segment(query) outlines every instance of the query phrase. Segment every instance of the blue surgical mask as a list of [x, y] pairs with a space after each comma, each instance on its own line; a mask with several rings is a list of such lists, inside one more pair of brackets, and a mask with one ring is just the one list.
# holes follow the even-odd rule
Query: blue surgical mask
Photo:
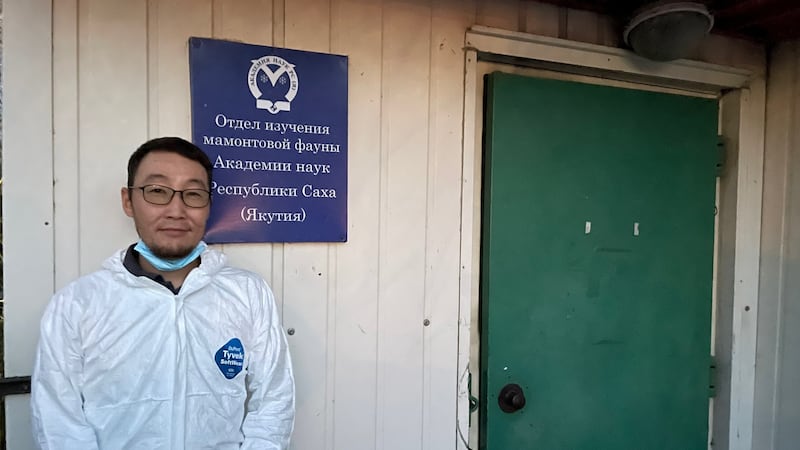
[[169, 272], [179, 270], [185, 267], [199, 257], [206, 248], [208, 246], [202, 241], [188, 254], [184, 257], [179, 259], [166, 259], [156, 256], [142, 240], [139, 240], [134, 249], [150, 263], [156, 269], [163, 272]]

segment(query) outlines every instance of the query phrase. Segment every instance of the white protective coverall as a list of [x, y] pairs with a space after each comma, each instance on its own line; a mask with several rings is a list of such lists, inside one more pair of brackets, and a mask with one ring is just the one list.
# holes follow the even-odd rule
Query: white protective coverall
[[287, 449], [294, 422], [294, 383], [289, 353], [271, 290], [261, 276], [225, 265], [225, 255], [209, 248], [201, 256], [201, 265], [191, 271], [177, 295], [150, 278], [133, 276], [123, 265], [125, 249], [106, 261], [101, 270], [76, 280], [55, 295], [44, 314], [32, 385], [33, 430], [36, 442], [43, 449], [270, 449]]

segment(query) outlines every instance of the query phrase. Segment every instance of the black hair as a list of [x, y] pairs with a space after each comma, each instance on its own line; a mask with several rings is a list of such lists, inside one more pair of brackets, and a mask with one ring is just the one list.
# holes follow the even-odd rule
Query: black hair
[[150, 153], [156, 151], [175, 153], [202, 165], [206, 171], [208, 179], [208, 187], [211, 188], [212, 170], [212, 163], [206, 154], [198, 147], [194, 144], [188, 141], [178, 137], [162, 137], [150, 140], [141, 145], [129, 158], [127, 169], [127, 186], [131, 187], [140, 164], [144, 157]]

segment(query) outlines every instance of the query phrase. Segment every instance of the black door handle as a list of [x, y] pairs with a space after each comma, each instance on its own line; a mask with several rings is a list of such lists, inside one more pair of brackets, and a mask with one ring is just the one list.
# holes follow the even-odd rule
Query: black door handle
[[26, 394], [31, 392], [31, 376], [25, 376], [23, 377], [18, 377], [0, 378], [0, 399], [6, 396], [15, 395]]
[[498, 403], [502, 411], [508, 413], [513, 413], [525, 407], [526, 401], [522, 388], [517, 384], [508, 384], [502, 388], [498, 397]]

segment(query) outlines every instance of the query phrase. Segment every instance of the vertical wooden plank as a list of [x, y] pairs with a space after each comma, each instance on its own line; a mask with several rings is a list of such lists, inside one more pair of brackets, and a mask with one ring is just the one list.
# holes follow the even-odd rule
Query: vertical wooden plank
[[120, 212], [119, 188], [125, 184], [125, 169], [130, 153], [148, 137], [147, 1], [143, 0], [81, 0], [79, 7], [79, 118], [78, 132], [81, 137], [79, 171], [81, 175], [79, 201], [81, 208], [80, 237], [80, 271], [85, 273], [95, 270], [111, 253], [135, 240], [136, 236], [132, 221]]
[[760, 281], [756, 378], [754, 405], [753, 448], [771, 449], [775, 448], [778, 403], [780, 356], [779, 349], [784, 348], [781, 337], [783, 300], [786, 295], [787, 274], [785, 265], [788, 248], [787, 237], [791, 223], [788, 215], [790, 170], [792, 161], [791, 150], [797, 143], [796, 125], [800, 118], [795, 112], [800, 101], [798, 89], [797, 43], [786, 43], [778, 46], [773, 50], [769, 72], [767, 111], [768, 122], [765, 139], [764, 193], [761, 252], [761, 277]]
[[214, 36], [223, 39], [238, 41], [262, 45], [272, 45], [273, 25], [273, 0], [215, 0]]
[[381, 222], [378, 326], [379, 330], [378, 353], [378, 376], [377, 449], [386, 450], [420, 448], [422, 436], [422, 416], [423, 330], [425, 283], [425, 263], [428, 139], [428, 116], [431, 32], [431, 10], [428, 1], [388, 3], [384, 5], [382, 148]]
[[77, 0], [68, 0], [53, 3], [53, 72], [60, 75], [53, 78], [53, 130], [54, 164], [53, 169], [54, 221], [57, 225], [54, 229], [55, 289], [58, 290], [80, 275], [79, 270], [79, 180], [78, 165], [79, 151], [78, 118], [78, 70], [77, 66], [78, 46]]
[[160, 68], [158, 63], [161, 43], [160, 40], [159, 5], [161, 0], [147, 0], [147, 57], [148, 63], [147, 67], [148, 91], [148, 121], [147, 138], [160, 137], [159, 104], [159, 85], [158, 81]]
[[285, 46], [310, 51], [328, 52], [330, 48], [330, 17], [331, 5], [329, 0], [304, 0], [296, 1], [292, 0], [285, 3]]
[[[274, 243], [272, 246], [272, 262], [271, 260], [272, 271], [271, 278], [267, 278], [270, 282], [270, 284], [283, 317], [284, 306], [285, 302], [284, 291], [284, 251], [285, 245], [281, 243]], [[285, 40], [285, 0], [272, 0], [272, 45], [278, 47], [284, 46]]]
[[[272, 45], [273, 23], [273, 0], [213, 0], [213, 38], [232, 40], [261, 45]], [[222, 246], [231, 263], [237, 266], [242, 267], [260, 274], [271, 284], [274, 276], [273, 267], [273, 244], [230, 244]], [[282, 307], [282, 298], [276, 298]]]
[[31, 2], [13, 1], [6, 3], [4, 14], [3, 115], [3, 255], [4, 346], [5, 377], [31, 375], [38, 338], [38, 324], [43, 310], [53, 291], [53, 209], [52, 178], [53, 163], [52, 120], [52, 39], [51, 6], [49, 1], [37, 0]]
[[597, 44], [612, 47], [621, 47], [624, 43], [622, 37], [623, 30], [622, 25], [618, 23], [618, 20], [604, 15], [598, 15], [597, 20]]
[[728, 37], [715, 34], [711, 34], [702, 40], [693, 53], [689, 55], [689, 59], [694, 59], [717, 63], [718, 64], [729, 65], [731, 58], [731, 41]]
[[532, 1], [525, 3], [524, 30], [529, 33], [553, 37], [560, 37], [572, 40], [614, 47], [620, 46], [621, 32], [612, 18], [594, 12], [561, 7], [551, 4]]
[[[464, 90], [462, 181], [460, 246], [458, 364], [458, 418], [457, 422], [458, 450], [466, 450], [477, 445], [477, 426], [470, 427], [470, 389], [477, 391], [478, 384], [477, 375], [479, 371], [477, 318], [479, 279], [480, 207], [481, 175], [481, 149], [478, 117], [482, 117], [480, 106], [482, 87], [479, 82], [477, 53], [475, 49], [466, 51], [465, 64]], [[470, 387], [470, 371], [475, 375]]]
[[211, 36], [212, 12], [212, 0], [164, 0], [150, 3], [148, 29], [150, 46], [148, 58], [150, 69], [150, 81], [149, 85], [151, 122], [150, 137], [171, 136], [191, 137], [191, 118], [188, 57], [188, 39], [192, 36]]
[[292, 441], [292, 448], [300, 450], [310, 448], [325, 449], [327, 417], [329, 413], [327, 360], [328, 344], [328, 285], [329, 279], [327, 247], [319, 244], [291, 244], [284, 247], [284, 328], [295, 330], [295, 334], [288, 337], [292, 356], [296, 386], [296, 420], [295, 431]]
[[612, 18], [594, 12], [555, 6], [555, 5], [536, 2], [527, 2], [525, 10], [525, 30], [529, 33], [572, 40], [613, 47], [620, 46], [621, 32]]
[[273, 0], [273, 45], [278, 46], [283, 46], [285, 42], [285, 0]]
[[[786, 269], [787, 256], [791, 254], [787, 237], [791, 226], [788, 208], [790, 202], [788, 190], [793, 157], [792, 152], [799, 142], [797, 128], [800, 117], [797, 113], [800, 97], [798, 70], [798, 42], [780, 44], [773, 49], [769, 71], [767, 111], [767, 127], [765, 140], [764, 193], [763, 199], [761, 257], [761, 277], [760, 281], [756, 373], [754, 402], [753, 448], [775, 449], [778, 419], [780, 352], [787, 348], [781, 338], [784, 301], [787, 295], [787, 280], [792, 276]], [[727, 445], [727, 435], [721, 442]]]
[[598, 44], [598, 14], [590, 11], [574, 9], [567, 9], [567, 23], [566, 38], [570, 40], [595, 44]]
[[195, 1], [189, 0], [149, 0], [148, 11], [148, 66], [149, 123], [148, 138], [167, 136], [178, 136], [191, 140], [191, 116], [188, 55], [188, 39], [192, 36], [210, 36], [212, 32], [212, 0]]
[[189, 0], [149, 0], [148, 11], [148, 51], [149, 81], [148, 85], [149, 105], [149, 121], [148, 138], [167, 136], [177, 136], [191, 140], [191, 116], [188, 57], [188, 39], [192, 36], [210, 36], [212, 32], [212, 0], [193, 1]]
[[767, 56], [765, 47], [761, 45], [741, 39], [712, 33], [703, 40], [694, 54], [687, 58], [716, 64], [742, 68], [753, 71], [756, 75], [765, 75]]
[[757, 324], [759, 300], [758, 289], [760, 253], [764, 150], [765, 101], [765, 82], [762, 77], [751, 81], [749, 88], [742, 91], [741, 104], [741, 126], [739, 132], [740, 151], [737, 187], [736, 251], [733, 323], [733, 340], [732, 357], [730, 450], [750, 449], [752, 444]]
[[[759, 364], [770, 365], [769, 353], [763, 358], [759, 356], [756, 366], [756, 388], [773, 383], [772, 390], [774, 401], [772, 429], [773, 435], [772, 448], [783, 449], [795, 447], [800, 435], [797, 424], [800, 419], [800, 405], [796, 401], [800, 388], [797, 383], [800, 372], [800, 356], [796, 350], [800, 344], [800, 330], [797, 326], [800, 321], [800, 281], [797, 276], [800, 272], [800, 201], [800, 135], [800, 113], [800, 93], [798, 89], [798, 41], [788, 44], [792, 50], [774, 55], [772, 69], [780, 62], [791, 71], [791, 85], [774, 93], [781, 98], [789, 97], [790, 106], [790, 121], [785, 124], [789, 143], [787, 150], [783, 193], [784, 197], [782, 245], [781, 278], [778, 286], [779, 294], [776, 314], [771, 314], [765, 326], [773, 328], [759, 329], [759, 351], [762, 336], [773, 329], [778, 341], [772, 347], [775, 352], [775, 375], [766, 381], [759, 379]], [[759, 328], [764, 309], [759, 307]], [[766, 339], [765, 345], [769, 345], [770, 341]], [[774, 126], [782, 126], [778, 121]], [[771, 247], [776, 243], [771, 239]], [[767, 235], [765, 229], [761, 236]], [[754, 429], [754, 442], [756, 437]]]
[[338, 248], [335, 261], [337, 272], [334, 312], [336, 358], [334, 364], [334, 394], [335, 402], [331, 411], [335, 432], [328, 449], [375, 450], [375, 441], [377, 344], [378, 328], [377, 318], [378, 298], [379, 232], [381, 153], [381, 96], [382, 2], [374, 0], [337, 0], [332, 2], [331, 19], [331, 52], [349, 55], [349, 76], [350, 94], [349, 131], [348, 242]]
[[524, 7], [524, 26], [523, 31], [528, 33], [552, 37], [559, 38], [560, 10], [558, 6], [551, 4], [532, 1], [533, 2], [525, 2]]
[[520, 17], [521, 6], [520, 0], [477, 0], [476, 9], [476, 24], [513, 31], [519, 31], [521, 22]]
[[[3, 120], [3, 202], [4, 340], [4, 375], [8, 377], [31, 375], [38, 335], [38, 324], [43, 310], [53, 291], [54, 250], [53, 219], [53, 123], [52, 118], [53, 46], [52, 3], [48, 0], [9, 0], [3, 4]], [[8, 448], [24, 450], [33, 449], [28, 395], [8, 396], [5, 401], [6, 441]]]
[[[328, 435], [328, 416], [331, 404], [333, 371], [329, 369], [328, 353], [336, 350], [331, 347], [335, 343], [330, 334], [334, 331], [329, 328], [329, 314], [333, 312], [336, 299], [330, 295], [331, 270], [328, 244], [285, 244], [283, 252], [284, 276], [284, 325], [288, 328], [293, 328], [297, 331], [289, 340], [293, 356], [297, 389], [297, 417], [292, 449], [325, 449]], [[293, 0], [284, 3], [285, 31], [285, 47], [311, 51], [328, 52], [330, 48], [330, 0]]]
[[458, 0], [435, 1], [432, 8], [430, 55], [428, 162], [427, 223], [425, 265], [425, 290], [424, 321], [423, 430], [422, 449], [456, 449], [457, 431], [454, 427], [457, 417], [459, 274], [461, 211], [462, 147], [460, 137], [462, 130], [464, 94], [463, 81], [465, 60], [462, 49], [464, 32], [474, 21], [475, 2]]

